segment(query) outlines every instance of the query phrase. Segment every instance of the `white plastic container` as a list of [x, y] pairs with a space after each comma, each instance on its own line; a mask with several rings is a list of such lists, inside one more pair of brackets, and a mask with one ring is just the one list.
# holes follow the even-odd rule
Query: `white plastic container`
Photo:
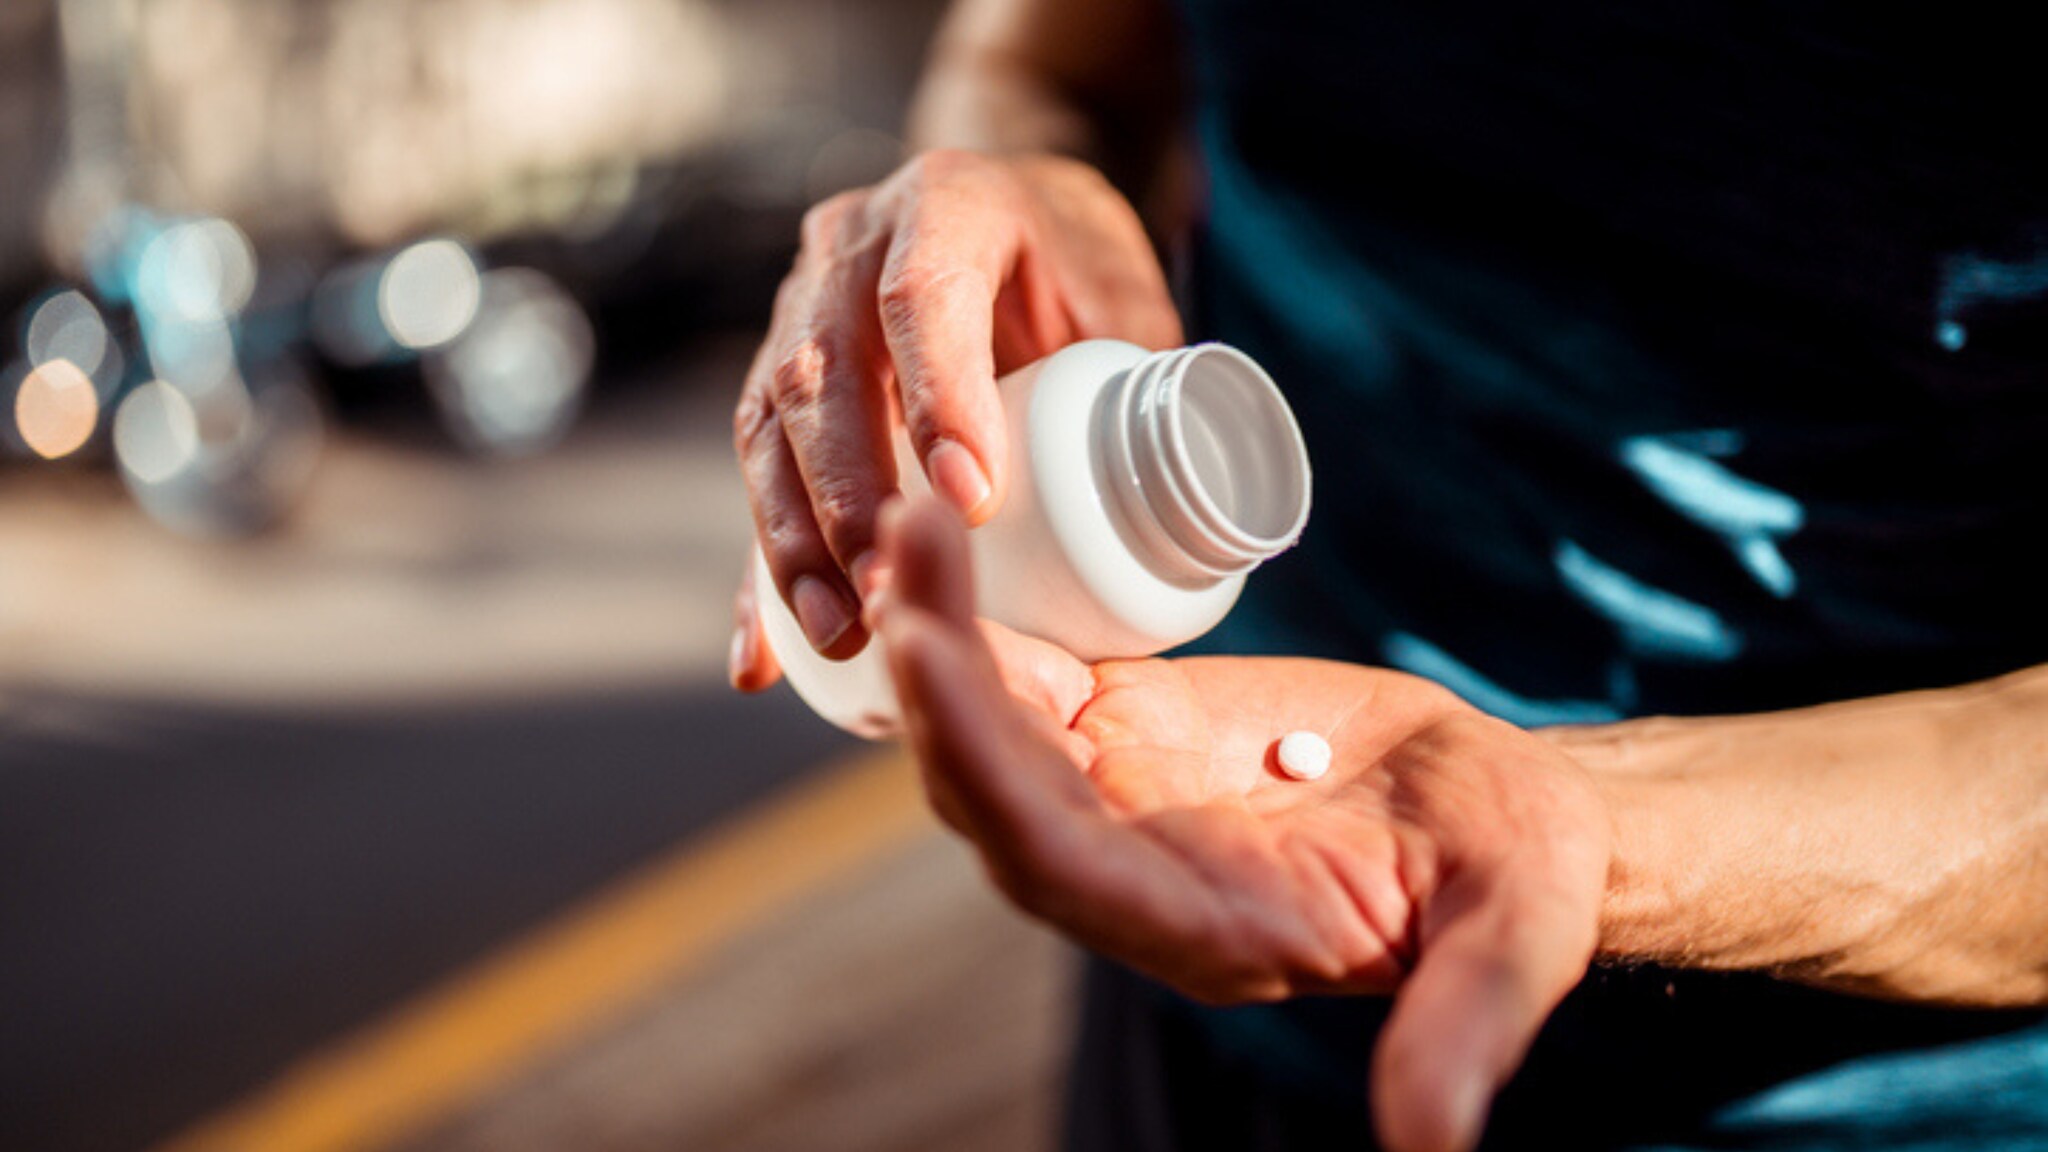
[[[1072, 345], [999, 380], [1011, 443], [1012, 480], [998, 513], [970, 534], [978, 610], [983, 616], [1054, 643], [1087, 661], [1149, 655], [1196, 638], [1220, 622], [1236, 600], [1251, 569], [1295, 543], [1308, 518], [1311, 482], [1305, 446], [1284, 396], [1260, 367], [1237, 349], [1211, 343], [1155, 353], [1122, 341], [1094, 340]], [[795, 690], [819, 714], [842, 728], [873, 739], [895, 734], [901, 715], [878, 641], [843, 663], [827, 660], [810, 648], [795, 617], [777, 595], [758, 548], [753, 559], [766, 639]], [[927, 490], [907, 437], [898, 435], [899, 476], [906, 491]]]

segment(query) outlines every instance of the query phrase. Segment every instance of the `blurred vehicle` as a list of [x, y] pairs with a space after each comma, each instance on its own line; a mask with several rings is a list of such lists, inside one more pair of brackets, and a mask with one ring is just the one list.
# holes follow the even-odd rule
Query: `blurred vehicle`
[[545, 452], [571, 428], [604, 364], [662, 350], [691, 330], [757, 322], [792, 251], [799, 214], [818, 197], [880, 177], [901, 158], [890, 132], [915, 46], [886, 29], [925, 26], [939, 5], [665, 0], [341, 0], [280, 4], [248, 0], [31, 0], [0, 17], [0, 119], [29, 126], [6, 145], [21, 179], [0, 207], [0, 308], [15, 321], [0, 356], [0, 471], [59, 462], [115, 469], [145, 512], [170, 529], [202, 536], [240, 536], [277, 522], [313, 473], [327, 422], [379, 412], [438, 422], [448, 444], [485, 457]]

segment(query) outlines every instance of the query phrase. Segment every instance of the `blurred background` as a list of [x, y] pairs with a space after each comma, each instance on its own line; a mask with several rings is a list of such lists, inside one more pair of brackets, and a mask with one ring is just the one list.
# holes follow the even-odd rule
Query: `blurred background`
[[933, 830], [898, 754], [839, 737], [782, 691], [742, 700], [723, 686], [730, 597], [749, 529], [728, 442], [732, 403], [809, 203], [886, 174], [939, 0], [7, 0], [0, 4], [0, 643], [0, 1149], [902, 1149], [1043, 1147], [1051, 1127], [1067, 982], [1060, 946], [1000, 911], [963, 855]]

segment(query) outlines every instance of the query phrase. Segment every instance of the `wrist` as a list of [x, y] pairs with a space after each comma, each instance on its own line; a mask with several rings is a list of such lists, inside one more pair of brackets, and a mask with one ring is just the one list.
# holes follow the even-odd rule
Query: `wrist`
[[[1687, 955], [1686, 935], [1673, 929], [1684, 921], [1697, 896], [1688, 890], [1686, 871], [1678, 864], [1687, 854], [1683, 846], [1687, 831], [1672, 815], [1684, 809], [1682, 775], [1633, 763], [1624, 768], [1618, 762], [1588, 769], [1596, 790], [1608, 810], [1613, 830], [1611, 859], [1601, 904], [1595, 961], [1599, 963], [1657, 962], [1685, 966], [1698, 959]], [[1645, 753], [1641, 748], [1628, 749], [1636, 757]]]
[[1700, 770], [1695, 721], [1655, 717], [1609, 724], [1550, 728], [1539, 732], [1582, 764], [1608, 811], [1613, 829], [1612, 852], [1602, 901], [1595, 961], [1604, 963], [1655, 962], [1683, 963], [1686, 950], [1681, 936], [1673, 931], [1690, 900], [1681, 866], [1688, 831], [1675, 816], [1684, 812], [1688, 776]]

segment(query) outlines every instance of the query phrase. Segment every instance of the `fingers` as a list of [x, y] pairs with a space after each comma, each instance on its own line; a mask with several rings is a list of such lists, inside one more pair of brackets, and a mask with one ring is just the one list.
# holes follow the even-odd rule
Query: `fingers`
[[1083, 774], [1004, 689], [986, 652], [972, 632], [955, 628], [931, 612], [892, 599], [884, 610], [883, 634], [903, 707], [906, 730], [938, 809], [976, 846], [996, 886], [1020, 908], [1086, 946], [1172, 980], [1183, 969], [1208, 967], [1208, 950], [1195, 944], [1213, 937], [1208, 896], [1167, 854], [1133, 828], [1111, 818]]
[[968, 539], [959, 520], [936, 500], [925, 498], [895, 502], [885, 511], [882, 550], [894, 575], [881, 609], [882, 627], [915, 745], [944, 788], [962, 795], [977, 828], [990, 833], [990, 843], [1027, 866], [1030, 842], [1045, 834], [1041, 826], [1072, 818], [1101, 816], [1102, 804], [1093, 787], [1065, 763], [1046, 778], [1000, 766], [1005, 757], [1024, 755], [1035, 768], [1091, 692], [1094, 680], [1084, 664], [1059, 648], [976, 619]]
[[1007, 692], [1043, 719], [1046, 733], [1077, 765], [1085, 766], [1092, 746], [1069, 726], [1094, 692], [1094, 678], [1086, 664], [1056, 645], [974, 616], [971, 567], [965, 535], [930, 511], [906, 519], [899, 514], [900, 497], [885, 508], [883, 536], [889, 541], [880, 551], [879, 567], [888, 572], [891, 590], [877, 605], [899, 596], [937, 612], [955, 627], [977, 627]]
[[779, 595], [789, 604], [807, 640], [821, 653], [840, 660], [852, 656], [865, 642], [866, 632], [859, 626], [854, 592], [838, 568], [811, 511], [809, 496], [777, 412], [762, 394], [751, 390], [744, 395], [736, 421], [736, 442], [756, 527], [756, 538]]
[[883, 613], [883, 634], [905, 713], [906, 730], [934, 791], [943, 795], [961, 817], [961, 829], [985, 852], [996, 871], [1016, 879], [1035, 878], [1043, 861], [1068, 854], [1082, 824], [1101, 818], [1100, 805], [1083, 776], [1026, 721], [1020, 706], [1004, 689], [985, 649], [969, 633], [956, 629], [931, 612], [892, 600]]
[[1127, 335], [1159, 346], [1179, 339], [1178, 322], [1135, 213], [1100, 175], [1070, 161], [1055, 182], [1046, 169], [964, 152], [934, 151], [918, 157], [881, 185], [832, 198], [806, 214], [801, 254], [776, 303], [773, 330], [751, 370], [735, 422], [735, 443], [749, 487], [763, 555], [777, 593], [791, 606], [812, 645], [831, 658], [850, 657], [867, 642], [858, 610], [878, 586], [874, 545], [878, 508], [900, 480], [892, 444], [896, 402], [912, 450], [931, 488], [977, 525], [1001, 506], [1009, 468], [1004, 415], [995, 380], [1002, 351], [1037, 358], [1076, 337], [1075, 312], [1096, 314], [1087, 335]]
[[940, 811], [977, 845], [998, 885], [1023, 908], [1087, 944], [1127, 959], [1151, 959], [1171, 942], [1191, 940], [1199, 930], [1200, 895], [1157, 846], [1110, 817], [1094, 788], [1055, 741], [1057, 728], [1010, 696], [973, 616], [965, 532], [951, 512], [933, 500], [921, 500], [885, 516], [882, 548], [896, 575], [880, 610], [881, 630], [905, 716], [905, 728]]
[[1548, 1015], [1586, 971], [1593, 945], [1593, 910], [1504, 871], [1495, 875], [1463, 877], [1439, 893], [1425, 916], [1421, 960], [1400, 989], [1374, 1059], [1372, 1085], [1373, 1110], [1381, 1141], [1392, 1152], [1460, 1152], [1474, 1148], [1483, 1132], [1492, 1098], [1513, 1074]]
[[900, 602], [930, 612], [943, 623], [962, 632], [972, 633], [975, 627], [975, 600], [967, 534], [957, 518], [931, 499], [909, 498], [889, 504], [882, 528], [885, 561], [892, 573], [890, 593], [884, 605], [884, 614]]
[[905, 210], [914, 223], [900, 231], [879, 276], [877, 304], [881, 328], [894, 365], [906, 430], [931, 486], [973, 524], [983, 523], [998, 505], [1006, 471], [1004, 417], [996, 386], [993, 328], [996, 298], [1019, 251], [1018, 217], [992, 193], [984, 159], [939, 151], [921, 157], [899, 177], [897, 194], [915, 204]]
[[845, 194], [818, 205], [805, 218], [802, 251], [776, 302], [774, 328], [751, 369], [735, 425], [735, 441], [754, 506], [766, 566], [815, 649], [835, 658], [849, 657], [866, 643], [859, 605], [878, 586], [874, 537], [879, 505], [897, 486], [890, 384], [896, 381], [906, 430], [932, 487], [978, 523], [998, 504], [1006, 435], [994, 376], [991, 328], [995, 295], [1016, 248], [1015, 207], [969, 188], [990, 182], [988, 160], [941, 152], [914, 162], [877, 191]]
[[733, 687], [742, 692], [752, 693], [764, 690], [780, 678], [781, 670], [773, 652], [763, 640], [753, 563], [749, 562], [744, 568], [734, 604], [734, 632], [728, 652], [728, 678]]
[[778, 594], [789, 604], [813, 648], [836, 659], [851, 656], [865, 644], [866, 634], [858, 619], [859, 579], [870, 566], [876, 508], [895, 485], [888, 403], [884, 387], [885, 355], [871, 305], [882, 237], [868, 220], [859, 196], [841, 196], [814, 207], [804, 220], [804, 249], [778, 294], [771, 332], [754, 360], [735, 417], [734, 440], [754, 511], [758, 541]]
[[1090, 784], [1009, 695], [973, 621], [953, 614], [943, 597], [926, 595], [912, 579], [925, 562], [892, 547], [889, 554], [898, 574], [881, 612], [883, 638], [904, 714], [906, 731], [936, 808], [978, 847], [999, 885], [1028, 910], [1038, 910], [1037, 896], [1065, 882], [1057, 862], [1088, 854], [1082, 843], [1098, 834], [1104, 815]]
[[791, 314], [769, 374], [768, 388], [809, 498], [810, 510], [837, 569], [850, 575], [855, 593], [866, 595], [880, 502], [897, 488], [890, 405], [887, 398], [888, 356], [873, 303], [887, 234], [864, 213], [847, 211], [812, 228], [837, 227], [834, 252], [812, 276], [812, 291], [792, 293], [784, 308]]

